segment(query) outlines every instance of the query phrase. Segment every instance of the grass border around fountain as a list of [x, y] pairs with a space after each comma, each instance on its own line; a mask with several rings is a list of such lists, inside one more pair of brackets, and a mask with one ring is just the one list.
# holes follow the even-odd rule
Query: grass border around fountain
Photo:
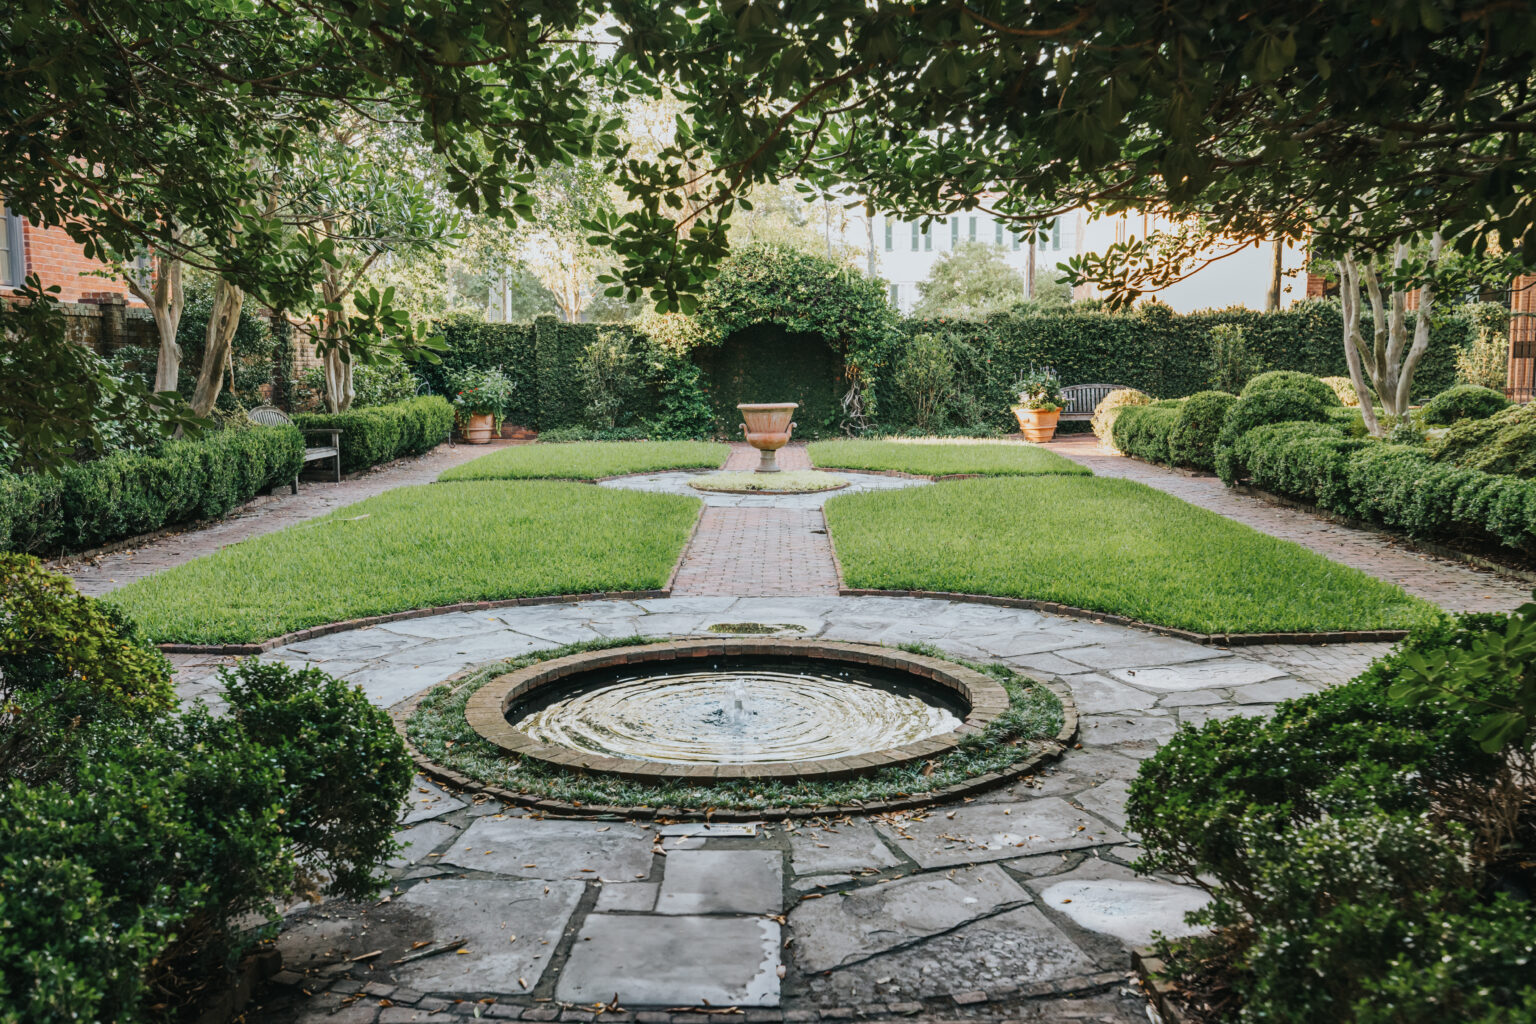
[[[660, 783], [645, 782], [509, 755], [477, 733], [467, 720], [464, 712], [475, 694], [499, 677], [555, 659], [592, 651], [669, 642], [637, 636], [556, 647], [464, 671], [414, 697], [395, 711], [395, 721], [422, 773], [463, 791], [483, 793], [506, 803], [558, 815], [727, 820], [770, 820], [819, 817], [830, 813], [886, 813], [962, 798], [1031, 774], [1065, 750], [1077, 733], [1077, 713], [1070, 696], [1000, 665], [986, 665], [958, 660], [926, 644], [885, 648], [949, 662], [986, 675], [1006, 692], [1009, 707], [942, 755], [842, 779], [715, 779], [706, 784], [684, 780]], [[882, 648], [861, 644], [872, 653]]]

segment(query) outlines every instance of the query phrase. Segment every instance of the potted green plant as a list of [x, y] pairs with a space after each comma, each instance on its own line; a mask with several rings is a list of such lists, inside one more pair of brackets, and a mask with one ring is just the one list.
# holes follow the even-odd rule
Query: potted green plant
[[450, 401], [455, 410], [455, 421], [463, 440], [470, 444], [486, 444], [497, 433], [510, 405], [515, 385], [500, 369], [478, 370], [459, 371], [450, 378]]
[[1063, 406], [1059, 381], [1053, 370], [1030, 370], [1017, 379], [1018, 403], [1013, 409], [1025, 439], [1033, 443], [1048, 443], [1054, 435]]

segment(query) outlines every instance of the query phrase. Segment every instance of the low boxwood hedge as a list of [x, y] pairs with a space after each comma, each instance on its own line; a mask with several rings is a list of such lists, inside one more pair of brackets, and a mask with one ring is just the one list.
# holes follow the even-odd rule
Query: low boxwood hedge
[[355, 409], [340, 413], [309, 413], [295, 416], [294, 421], [299, 427], [340, 429], [341, 465], [343, 472], [354, 472], [398, 458], [425, 453], [448, 439], [453, 427], [453, 409], [446, 399], [436, 395], [420, 397], [386, 405]]
[[304, 445], [301, 433], [292, 427], [251, 427], [247, 429], [226, 428], [194, 439], [167, 442], [152, 451], [118, 453], [95, 461], [71, 465], [58, 476], [0, 474], [0, 550], [39, 553], [77, 551], [184, 522], [220, 517], [264, 490], [292, 479], [301, 468]]
[[1241, 392], [1241, 397], [1246, 398], [1270, 392], [1285, 391], [1302, 391], [1315, 397], [1325, 407], [1340, 407], [1343, 403], [1335, 389], [1323, 379], [1309, 374], [1290, 370], [1276, 370], [1259, 374], [1248, 381]]
[[1152, 462], [1170, 463], [1169, 440], [1179, 420], [1182, 402], [1173, 400], [1123, 408], [1115, 419], [1111, 431], [1113, 446], [1126, 455]]
[[1188, 397], [1181, 406], [1177, 420], [1166, 443], [1171, 464], [1191, 467], [1208, 472], [1214, 470], [1217, 441], [1229, 409], [1238, 400], [1236, 396], [1220, 391], [1202, 391]]
[[1536, 553], [1536, 481], [1438, 463], [1420, 447], [1347, 437], [1329, 424], [1284, 423], [1259, 427], [1243, 435], [1230, 450], [1229, 464], [1256, 487], [1312, 503], [1326, 510], [1425, 538], [1478, 545], [1495, 544]]
[[1422, 419], [1425, 424], [1433, 426], [1447, 426], [1465, 419], [1485, 419], [1502, 411], [1511, 404], [1503, 394], [1489, 388], [1476, 385], [1460, 384], [1444, 390], [1430, 399], [1422, 408]]

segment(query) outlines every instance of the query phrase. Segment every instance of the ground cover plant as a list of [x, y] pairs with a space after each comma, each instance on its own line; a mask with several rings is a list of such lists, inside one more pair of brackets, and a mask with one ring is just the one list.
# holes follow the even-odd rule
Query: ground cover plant
[[[582, 651], [655, 642], [650, 638], [635, 636], [595, 641], [535, 652], [481, 669], [464, 679], [439, 685], [424, 697], [407, 724], [407, 735], [415, 748], [432, 760], [479, 780], [515, 791], [574, 802], [638, 806], [694, 808], [717, 807], [765, 808], [869, 801], [923, 793], [1004, 768], [1029, 756], [1035, 741], [1054, 737], [1063, 725], [1062, 705], [1053, 692], [1001, 665], [962, 663], [993, 676], [1009, 695], [1010, 708], [981, 732], [965, 737], [954, 751], [926, 762], [883, 769], [859, 778], [827, 781], [731, 780], [704, 787], [681, 783], [657, 785], [570, 770], [510, 755], [482, 738], [465, 721], [464, 710], [470, 696], [495, 677], [542, 661]], [[929, 645], [904, 645], [901, 649], [938, 658], [949, 657]]]
[[656, 589], [664, 586], [696, 517], [700, 499], [611, 489], [570, 482], [479, 481], [397, 489], [278, 532], [244, 541], [116, 591], [112, 600], [135, 617], [153, 640], [195, 643], [250, 642], [326, 622], [461, 602], [554, 594]]
[[627, 442], [621, 441], [594, 441], [554, 444], [518, 445], [500, 449], [473, 461], [447, 471], [438, 478], [442, 481], [537, 479], [589, 480], [619, 475], [677, 469], [714, 469], [722, 466], [729, 453], [727, 445], [697, 441]]
[[849, 481], [834, 474], [811, 470], [799, 470], [774, 473], [758, 473], [751, 471], [714, 473], [695, 477], [688, 481], [689, 485], [699, 490], [732, 493], [811, 493], [842, 488], [848, 485]]
[[808, 454], [813, 464], [820, 468], [899, 472], [924, 476], [972, 474], [983, 475], [1031, 475], [1046, 474], [1089, 475], [1091, 471], [1040, 447], [1011, 441], [973, 439], [904, 438], [877, 440], [850, 439], [818, 441], [808, 446]]
[[394, 823], [413, 769], [387, 713], [372, 706], [359, 689], [317, 671], [249, 660], [221, 673], [225, 709], [215, 716], [203, 705], [177, 710], [168, 661], [110, 606], [76, 594], [70, 581], [21, 556], [0, 556], [0, 668], [6, 727], [0, 762], [0, 1021], [112, 1020], [126, 1024], [194, 1018], [198, 1002], [229, 983], [225, 968], [273, 928], [275, 903], [321, 893], [361, 899], [378, 893], [377, 871], [394, 851]]
[[1214, 633], [1402, 628], [1434, 618], [1438, 612], [1392, 585], [1133, 481], [1056, 476], [1027, 479], [966, 480], [900, 491], [833, 496], [824, 509], [847, 586], [855, 588], [960, 592], [1049, 600], [1163, 625]]
[[1350, 683], [1280, 704], [1271, 718], [1244, 717], [1185, 726], [1145, 764], [1130, 790], [1127, 824], [1144, 839], [1140, 870], [1172, 873], [1209, 892], [1213, 902], [1193, 917], [1214, 933], [1163, 944], [1177, 990], [1195, 1021], [1259, 1020], [1298, 1024], [1327, 1020], [1350, 1024], [1529, 1021], [1536, 1010], [1536, 920], [1531, 902], [1536, 860], [1536, 695], [1530, 685], [1536, 604], [1509, 615], [1469, 615], [1425, 627]]

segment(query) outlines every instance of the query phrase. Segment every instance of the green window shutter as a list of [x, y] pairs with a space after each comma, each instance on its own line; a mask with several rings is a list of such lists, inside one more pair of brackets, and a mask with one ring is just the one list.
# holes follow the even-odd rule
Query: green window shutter
[[968, 240], [972, 242], [977, 241], [977, 217], [973, 215], [969, 217], [968, 232]]
[[893, 251], [893, 221], [887, 216], [884, 223], [884, 246], [886, 251]]
[[960, 239], [960, 218], [957, 216], [951, 216], [949, 220], [951, 231], [951, 248], [957, 247]]
[[920, 224], [915, 220], [911, 225], [911, 247], [912, 251], [918, 251], [920, 247], [919, 236], [920, 238]]
[[1060, 250], [1062, 241], [1062, 232], [1061, 219], [1058, 215], [1052, 222], [1051, 238], [1052, 250]]
[[1004, 247], [1004, 227], [1000, 220], [995, 222], [995, 246]]

